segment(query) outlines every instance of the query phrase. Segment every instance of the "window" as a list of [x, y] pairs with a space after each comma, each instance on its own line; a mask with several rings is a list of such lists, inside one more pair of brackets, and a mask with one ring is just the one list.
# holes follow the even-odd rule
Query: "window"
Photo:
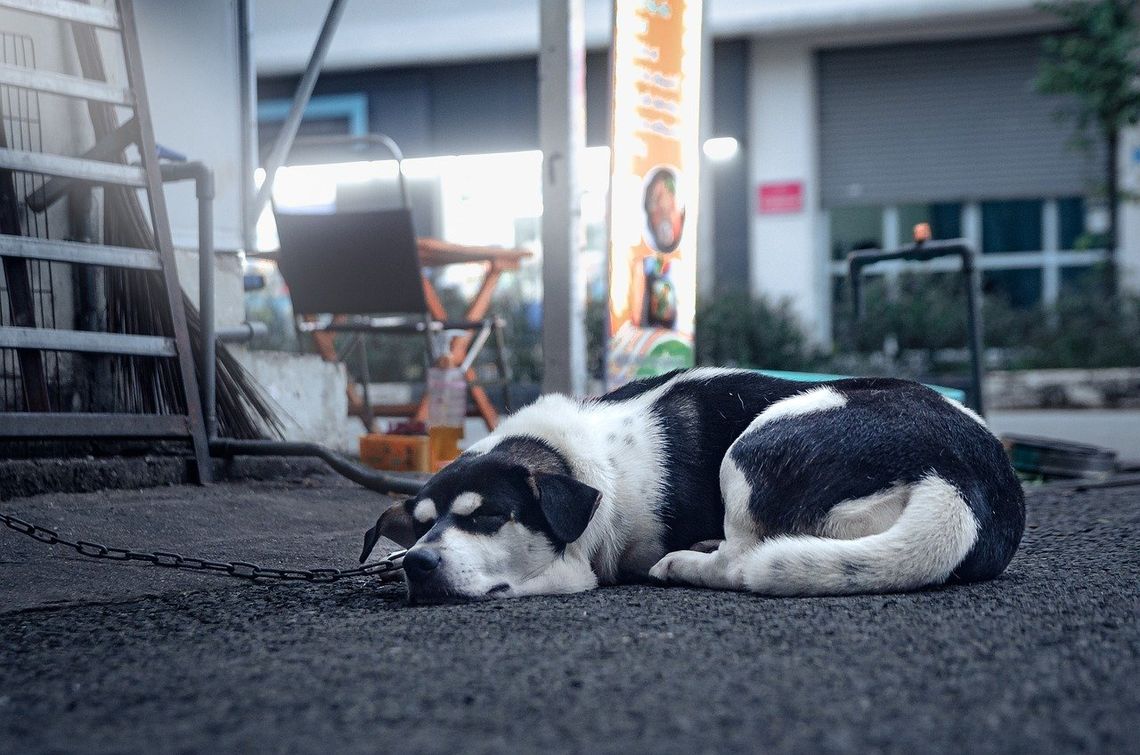
[[1043, 250], [1042, 237], [1042, 224], [1043, 200], [1004, 200], [982, 202], [982, 252], [986, 254], [1033, 251]]
[[[1104, 237], [1091, 229], [1098, 223], [1085, 197], [1069, 196], [1056, 198], [1030, 198], [941, 203], [832, 208], [829, 212], [831, 271], [839, 284], [846, 284], [846, 252], [860, 248], [892, 246], [910, 241], [911, 229], [918, 223], [929, 222], [934, 239], [967, 237], [983, 251], [980, 259], [985, 293], [1006, 299], [1012, 306], [1023, 309], [1055, 303], [1062, 294], [1082, 284], [1092, 267], [1104, 259]], [[924, 266], [907, 264], [898, 269], [924, 270]]]
[[881, 248], [883, 244], [883, 207], [845, 207], [832, 210], [830, 219], [832, 260], [843, 260], [850, 251], [865, 249]]

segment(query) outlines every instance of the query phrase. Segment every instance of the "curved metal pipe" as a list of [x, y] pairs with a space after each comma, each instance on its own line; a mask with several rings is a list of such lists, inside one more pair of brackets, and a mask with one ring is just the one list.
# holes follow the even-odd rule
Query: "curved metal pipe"
[[316, 443], [220, 439], [210, 440], [211, 456], [227, 458], [238, 456], [258, 456], [313, 457], [321, 459], [340, 475], [368, 489], [385, 494], [400, 494], [415, 495], [423, 486], [423, 482], [407, 477], [380, 472], [366, 468], [327, 448]]

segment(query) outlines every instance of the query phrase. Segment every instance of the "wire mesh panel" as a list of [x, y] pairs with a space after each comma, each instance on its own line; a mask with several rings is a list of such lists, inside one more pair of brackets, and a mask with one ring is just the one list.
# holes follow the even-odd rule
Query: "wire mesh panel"
[[[71, 265], [37, 260], [21, 260], [0, 265], [0, 325], [16, 325], [18, 318], [12, 296], [12, 285], [23, 285], [30, 297], [31, 318], [38, 328], [70, 327], [73, 308], [71, 302]], [[13, 149], [35, 152], [43, 152], [43, 126], [39, 93], [20, 87], [0, 84], [0, 118], [3, 146]], [[11, 183], [1, 195], [6, 206], [0, 208], [0, 222], [14, 227], [2, 229], [7, 233], [45, 239], [51, 236], [49, 212], [34, 212], [24, 199], [43, 186], [46, 180], [44, 176], [25, 172], [5, 172], [3, 179]], [[30, 408], [20, 359], [15, 349], [0, 349], [0, 410], [25, 411]], [[65, 352], [43, 352], [41, 360], [48, 401], [54, 410], [64, 408], [69, 402], [73, 355]], [[9, 32], [0, 32], [0, 58], [5, 64], [32, 69], [36, 68], [35, 44], [30, 36]], [[8, 280], [17, 275], [25, 277], [24, 281]]]

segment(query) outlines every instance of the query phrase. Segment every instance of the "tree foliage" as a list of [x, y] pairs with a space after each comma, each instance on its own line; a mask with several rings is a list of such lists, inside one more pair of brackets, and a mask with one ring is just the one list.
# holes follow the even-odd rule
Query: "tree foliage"
[[1039, 7], [1057, 16], [1066, 25], [1066, 31], [1046, 37], [1044, 41], [1044, 55], [1037, 83], [1038, 91], [1045, 94], [1069, 95], [1074, 98], [1075, 106], [1071, 113], [1081, 131], [1097, 130], [1102, 136], [1140, 121], [1140, 90], [1137, 85], [1140, 74], [1140, 26], [1137, 22], [1138, 0], [1053, 0], [1040, 3]]

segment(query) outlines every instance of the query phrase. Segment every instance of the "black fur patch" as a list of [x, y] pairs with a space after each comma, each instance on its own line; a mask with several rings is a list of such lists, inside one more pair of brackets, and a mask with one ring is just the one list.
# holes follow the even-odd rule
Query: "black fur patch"
[[[998, 440], [982, 426], [947, 403], [938, 393], [910, 381], [874, 378], [837, 381], [827, 385], [847, 398], [846, 407], [776, 419], [741, 438], [733, 450], [733, 458], [752, 487], [751, 514], [771, 534], [801, 534], [816, 531], [832, 507], [841, 502], [868, 496], [898, 483], [915, 483], [933, 472], [961, 491], [979, 526], [978, 541], [954, 574], [954, 579], [969, 581], [992, 578], [1003, 570], [1019, 544], [1025, 519], [1022, 490]], [[815, 386], [801, 385], [801, 391]]]
[[[662, 465], [665, 472], [665, 495], [658, 513], [665, 528], [663, 544], [668, 551], [684, 549], [696, 541], [723, 538], [724, 509], [719, 486], [719, 469], [728, 447], [760, 412], [773, 402], [802, 389], [802, 385], [767, 377], [757, 373], [740, 371], [726, 373], [703, 379], [678, 380], [653, 404], [652, 411], [660, 424], [664, 441]], [[648, 384], [666, 381], [637, 381]], [[670, 373], [670, 380], [680, 373]], [[604, 400], [612, 400], [613, 393]]]

